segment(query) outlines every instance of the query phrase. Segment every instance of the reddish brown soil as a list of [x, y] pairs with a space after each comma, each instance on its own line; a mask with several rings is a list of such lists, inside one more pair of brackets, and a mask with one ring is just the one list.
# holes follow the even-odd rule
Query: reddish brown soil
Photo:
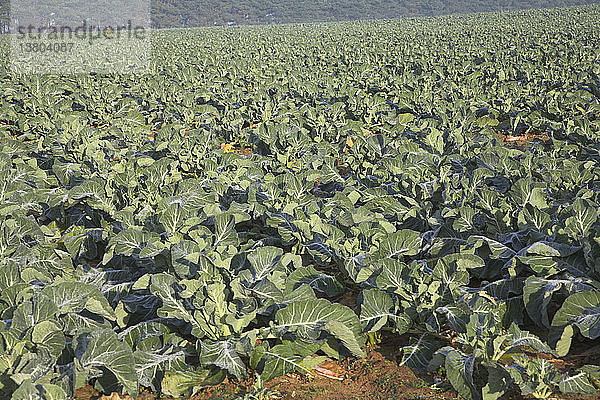
[[309, 399], [337, 400], [356, 399], [364, 400], [403, 399], [453, 399], [457, 397], [453, 393], [430, 389], [428, 384], [414, 375], [408, 367], [398, 367], [397, 363], [386, 358], [380, 351], [370, 350], [366, 359], [350, 360], [341, 363], [341, 367], [346, 371], [343, 382], [323, 377], [318, 377], [311, 379], [297, 375], [290, 375], [276, 379], [268, 383], [268, 387], [277, 392], [282, 400]]
[[[365, 359], [349, 359], [339, 362], [332, 362], [325, 365], [336, 379], [320, 376], [310, 377], [294, 373], [275, 379], [265, 384], [269, 395], [264, 397], [249, 397], [250, 399], [279, 400], [344, 400], [348, 399], [367, 400], [427, 400], [457, 399], [456, 393], [452, 390], [432, 389], [428, 383], [413, 373], [409, 368], [398, 366], [398, 349], [407, 344], [407, 335], [400, 336], [392, 335], [383, 335], [381, 345], [369, 348]], [[204, 389], [188, 400], [230, 400], [243, 397], [245, 393], [251, 393], [254, 381], [236, 382], [226, 380], [218, 386]], [[562, 372], [572, 371], [583, 364], [600, 364], [600, 346], [574, 346], [571, 354], [562, 359], [548, 358]], [[91, 387], [87, 386], [77, 391], [75, 400], [131, 400], [130, 396], [103, 396]], [[553, 398], [563, 400], [595, 400], [600, 398], [595, 396], [562, 395], [557, 393]], [[137, 400], [159, 400], [158, 396], [146, 391], [138, 396]], [[502, 400], [524, 399], [518, 392], [503, 395]], [[429, 381], [432, 377], [424, 377]]]
[[[264, 384], [271, 394], [267, 400], [341, 400], [352, 399], [363, 400], [456, 399], [456, 395], [452, 392], [431, 389], [428, 384], [418, 377], [408, 367], [399, 367], [395, 357], [398, 349], [398, 340], [390, 342], [385, 338], [386, 345], [368, 349], [366, 359], [349, 359], [326, 366], [343, 380], [332, 379], [322, 376], [310, 377], [293, 373], [273, 380]], [[205, 389], [189, 400], [220, 400], [233, 399], [252, 390], [252, 382], [235, 383], [227, 380], [219, 386]], [[75, 398], [79, 400], [130, 400], [129, 396], [118, 397], [102, 396], [89, 385], [77, 391]], [[158, 400], [157, 396], [147, 393], [139, 395], [138, 400]]]
[[[457, 399], [456, 394], [452, 391], [446, 391], [431, 389], [430, 385], [414, 374], [409, 368], [398, 366], [398, 349], [402, 346], [407, 344], [407, 338], [393, 335], [385, 335], [382, 339], [382, 345], [369, 348], [365, 359], [347, 359], [326, 367], [342, 380], [320, 376], [310, 377], [293, 373], [273, 380], [264, 384], [271, 393], [269, 400], [343, 400], [349, 399], [366, 400], [394, 400]], [[231, 383], [223, 383], [220, 387], [207, 390], [194, 396], [193, 400], [223, 400], [235, 398], [235, 395], [251, 389], [252, 385], [235, 385]]]

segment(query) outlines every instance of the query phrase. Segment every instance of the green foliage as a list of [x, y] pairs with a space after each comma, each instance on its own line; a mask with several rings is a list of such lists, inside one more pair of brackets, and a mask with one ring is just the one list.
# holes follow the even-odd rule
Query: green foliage
[[[591, 343], [600, 337], [600, 190], [599, 6], [566, 9], [317, 25], [154, 31], [155, 57], [150, 73], [142, 75], [0, 75], [0, 345], [0, 399], [66, 399], [86, 383], [105, 393], [122, 390], [134, 396], [143, 387], [174, 396], [184, 396], [225, 379], [240, 380], [256, 374], [261, 382], [292, 371], [309, 374], [325, 358], [364, 357], [366, 343], [376, 344], [384, 330], [411, 336], [400, 363], [422, 372], [441, 373], [465, 399], [496, 399], [512, 391], [541, 398], [562, 392], [588, 394], [596, 392], [600, 372], [590, 365], [562, 374], [546, 359], [568, 355], [573, 342]], [[536, 136], [522, 145], [500, 140], [528, 134]]]

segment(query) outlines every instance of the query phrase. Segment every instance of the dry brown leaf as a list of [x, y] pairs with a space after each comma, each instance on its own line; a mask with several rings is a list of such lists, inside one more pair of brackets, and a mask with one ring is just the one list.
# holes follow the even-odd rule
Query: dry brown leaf
[[328, 360], [326, 360], [312, 369], [317, 374], [328, 378], [337, 380], [341, 381], [344, 379], [345, 371], [342, 367]]

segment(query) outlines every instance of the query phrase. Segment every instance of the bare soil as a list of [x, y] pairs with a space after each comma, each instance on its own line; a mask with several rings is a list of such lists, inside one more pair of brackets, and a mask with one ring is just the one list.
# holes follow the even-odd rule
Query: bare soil
[[[435, 377], [430, 376], [424, 377], [416, 376], [408, 367], [400, 366], [398, 349], [407, 344], [408, 335], [383, 335], [381, 345], [368, 347], [367, 357], [363, 359], [348, 359], [341, 361], [330, 360], [325, 364], [325, 369], [330, 372], [331, 377], [317, 375], [313, 377], [292, 373], [265, 383], [269, 395], [262, 397], [248, 397], [248, 400], [343, 400], [351, 399], [362, 400], [435, 400], [458, 399], [457, 395], [446, 383], [435, 389], [431, 387]], [[230, 400], [244, 397], [245, 393], [251, 393], [254, 382], [250, 379], [243, 382], [226, 380], [218, 386], [203, 389], [188, 400]], [[600, 345], [591, 347], [575, 345], [570, 354], [562, 359], [549, 359], [562, 372], [572, 371], [583, 364], [600, 364]], [[78, 390], [75, 395], [75, 400], [131, 400], [130, 396], [120, 396], [115, 393], [108, 395], [101, 395], [89, 385]], [[600, 396], [561, 395], [556, 393], [554, 399], [575, 400], [600, 400]], [[138, 396], [136, 400], [153, 400], [166, 399], [146, 390]], [[517, 391], [503, 396], [502, 400], [524, 399]]]

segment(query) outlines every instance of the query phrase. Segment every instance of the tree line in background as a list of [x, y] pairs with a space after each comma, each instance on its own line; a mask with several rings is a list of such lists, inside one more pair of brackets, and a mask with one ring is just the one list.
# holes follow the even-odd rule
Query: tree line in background
[[[153, 0], [151, 6], [151, 18], [153, 27], [159, 28], [226, 25], [337, 21], [342, 20], [394, 18], [410, 16], [429, 16], [459, 13], [510, 10], [532, 8], [561, 7], [566, 6], [594, 3], [598, 0], [501, 0], [492, 2], [488, 0], [455, 0], [451, 1], [433, 0], [402, 0], [398, 1], [370, 0], [220, 0], [211, 1], [189, 0]], [[0, 32], [4, 32], [4, 26], [10, 15], [10, 0], [0, 0]]]
[[209, 2], [194, 0], [154, 0], [152, 6], [152, 20], [156, 27], [172, 27], [247, 24], [256, 24], [333, 21], [343, 20], [393, 18], [411, 16], [427, 16], [459, 13], [510, 10], [532, 8], [559, 7], [573, 5], [594, 3], [594, 0], [527, 0], [523, 1], [509, 0], [490, 1], [486, 0], [455, 0], [451, 1], [433, 0], [402, 0], [398, 1], [370, 0], [223, 0]]

